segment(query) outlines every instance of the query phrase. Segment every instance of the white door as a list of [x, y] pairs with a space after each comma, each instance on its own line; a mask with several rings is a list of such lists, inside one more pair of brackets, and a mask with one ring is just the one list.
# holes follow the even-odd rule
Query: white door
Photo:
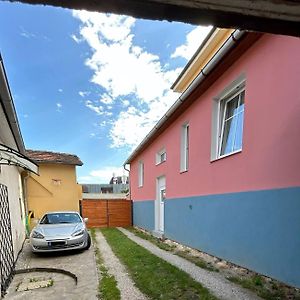
[[165, 183], [166, 181], [164, 176], [157, 178], [157, 181], [157, 224], [158, 226], [157, 227], [158, 231], [163, 232], [164, 232], [164, 206], [166, 195], [166, 185]]

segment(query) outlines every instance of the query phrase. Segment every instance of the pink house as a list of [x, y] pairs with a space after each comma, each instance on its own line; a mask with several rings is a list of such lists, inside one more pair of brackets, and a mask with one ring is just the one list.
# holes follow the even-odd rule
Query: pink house
[[174, 85], [184, 80], [188, 83], [177, 101], [124, 163], [130, 165], [131, 191], [134, 225], [182, 243], [295, 286], [300, 287], [300, 122], [300, 38], [275, 35], [243, 32], [236, 30], [211, 53], [210, 60], [199, 63], [202, 54], [217, 41], [213, 31], [189, 63]]

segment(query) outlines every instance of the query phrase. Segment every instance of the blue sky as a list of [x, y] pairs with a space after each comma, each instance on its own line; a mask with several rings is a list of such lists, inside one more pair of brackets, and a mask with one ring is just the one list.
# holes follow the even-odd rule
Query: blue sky
[[169, 88], [208, 32], [209, 28], [197, 27], [186, 24], [133, 19], [130, 17], [69, 10], [58, 8], [10, 3], [0, 1], [0, 50], [3, 58], [21, 129], [26, 148], [31, 149], [57, 151], [77, 154], [85, 165], [77, 169], [78, 181], [82, 183], [107, 183], [113, 174], [122, 175], [122, 164], [131, 152], [178, 97]]

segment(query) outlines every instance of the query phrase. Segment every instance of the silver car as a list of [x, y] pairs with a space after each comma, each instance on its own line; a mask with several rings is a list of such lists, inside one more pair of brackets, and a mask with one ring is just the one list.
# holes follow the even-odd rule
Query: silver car
[[91, 240], [85, 224], [88, 220], [82, 218], [77, 212], [69, 211], [64, 212], [48, 212], [41, 218], [33, 229], [30, 235], [30, 242], [33, 252], [48, 252], [81, 249], [89, 249], [91, 242]]

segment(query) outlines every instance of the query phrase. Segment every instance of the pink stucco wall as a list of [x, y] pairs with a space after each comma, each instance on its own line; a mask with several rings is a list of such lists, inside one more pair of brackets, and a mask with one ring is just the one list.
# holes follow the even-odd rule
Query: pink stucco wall
[[[171, 198], [245, 191], [300, 186], [300, 38], [269, 35], [264, 35], [233, 65], [186, 111], [142, 153], [131, 163], [131, 194], [133, 200], [148, 200], [155, 199], [156, 183], [156, 178], [162, 175], [166, 175], [167, 198]], [[243, 145], [242, 152], [230, 156], [213, 162], [210, 161], [211, 151], [211, 135], [212, 99], [242, 73], [246, 73], [246, 88]], [[180, 131], [182, 124], [188, 120], [190, 127], [190, 160], [188, 172], [180, 174]], [[144, 161], [145, 168], [144, 187], [138, 188], [137, 166], [139, 159]], [[155, 160], [155, 155], [163, 146], [167, 150], [167, 161], [156, 167]]]

